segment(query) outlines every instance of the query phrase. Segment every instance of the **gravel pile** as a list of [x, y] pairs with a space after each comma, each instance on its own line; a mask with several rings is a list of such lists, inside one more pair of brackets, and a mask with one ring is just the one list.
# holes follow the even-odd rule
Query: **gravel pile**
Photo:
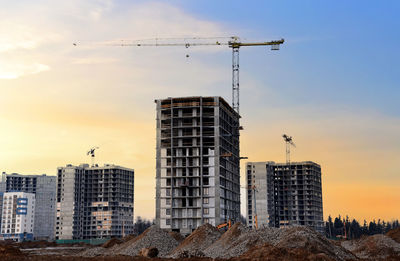
[[220, 238], [222, 233], [215, 227], [209, 224], [205, 224], [197, 228], [192, 234], [182, 241], [180, 245], [172, 251], [169, 257], [176, 258], [201, 257], [204, 256], [204, 250], [210, 246], [217, 240]]
[[346, 249], [350, 251], [360, 258], [378, 260], [385, 260], [390, 258], [394, 260], [400, 260], [400, 244], [395, 241], [389, 237], [381, 234], [365, 237], [357, 240], [345, 241], [340, 244]]
[[400, 243], [400, 227], [398, 227], [398, 228], [390, 230], [390, 231], [385, 234], [388, 236], [398, 243]]
[[351, 252], [336, 244], [332, 241], [311, 229], [310, 228], [297, 226], [298, 227], [283, 228], [279, 230], [278, 235], [272, 242], [272, 246], [282, 249], [299, 249], [304, 250], [313, 255], [323, 254], [328, 257], [334, 260], [355, 260], [357, 259]]
[[251, 247], [257, 244], [260, 239], [258, 236], [255, 236], [253, 231], [247, 228], [241, 223], [236, 223], [227, 231], [213, 244], [209, 247], [203, 251], [205, 256], [213, 258], [226, 258], [235, 257], [239, 256], [245, 252]]
[[158, 249], [160, 257], [164, 257], [179, 245], [178, 241], [172, 236], [167, 232], [161, 229], [156, 226], [152, 226], [140, 235], [126, 242], [112, 247], [108, 249], [106, 255], [119, 255], [138, 256], [142, 248], [147, 248], [154, 247]]
[[[255, 230], [247, 228], [240, 223], [237, 223], [225, 233], [211, 246], [204, 250], [205, 256], [213, 258], [225, 258], [238, 257], [246, 253], [249, 257], [249, 251], [254, 251], [258, 248], [262, 248], [269, 253], [291, 252], [296, 255], [306, 254], [312, 256], [321, 255], [325, 256], [329, 259], [336, 260], [353, 260], [357, 259], [354, 255], [342, 247], [335, 244], [318, 233], [313, 230], [306, 227], [274, 228], [266, 227]], [[262, 256], [262, 249], [260, 253]]]

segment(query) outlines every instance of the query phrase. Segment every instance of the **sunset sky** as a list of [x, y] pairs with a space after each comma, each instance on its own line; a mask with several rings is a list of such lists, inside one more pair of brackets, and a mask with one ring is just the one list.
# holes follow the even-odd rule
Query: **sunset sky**
[[361, 220], [400, 218], [400, 32], [400, 2], [396, 1], [193, 1], [70, 0], [66, 1], [36, 0], [0, 1], [0, 172], [55, 175], [58, 166], [91, 162], [86, 153], [90, 147], [99, 146], [97, 160], [98, 164], [111, 163], [135, 169], [135, 216], [154, 218], [155, 199], [155, 99], [178, 96], [221, 96], [231, 103], [231, 50], [227, 47], [130, 47], [108, 46], [100, 43], [121, 40], [180, 37], [216, 37], [238, 35], [244, 41], [274, 40], [284, 38], [286, 42], [277, 53], [265, 47], [250, 47], [240, 49], [240, 91], [242, 123], [241, 153], [252, 161], [285, 161], [285, 147], [281, 134], [292, 135], [297, 146], [292, 153], [292, 161], [312, 160], [322, 166], [324, 216], [348, 215]]

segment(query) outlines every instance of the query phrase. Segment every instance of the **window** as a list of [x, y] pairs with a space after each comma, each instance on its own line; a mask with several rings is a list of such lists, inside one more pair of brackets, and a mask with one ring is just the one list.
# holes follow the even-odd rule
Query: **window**
[[203, 214], [207, 214], [205, 215], [209, 214], [209, 209], [208, 208], [204, 208], [203, 210]]
[[203, 195], [208, 195], [209, 193], [209, 188], [203, 188]]
[[166, 205], [171, 205], [171, 199], [166, 199]]
[[166, 209], [166, 215], [171, 215], [171, 209]]
[[171, 189], [166, 189], [166, 195], [169, 196], [171, 195]]
[[203, 204], [209, 204], [209, 198], [203, 198]]
[[170, 225], [171, 221], [170, 219], [166, 219], [166, 225]]

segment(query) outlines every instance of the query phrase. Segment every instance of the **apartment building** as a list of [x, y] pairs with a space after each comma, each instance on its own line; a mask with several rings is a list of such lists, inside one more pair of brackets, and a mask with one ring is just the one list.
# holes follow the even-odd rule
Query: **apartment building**
[[36, 240], [53, 240], [54, 238], [55, 203], [56, 189], [56, 176], [38, 175], [23, 175], [14, 173], [12, 174], [7, 174], [3, 172], [3, 188], [5, 192], [23, 192], [35, 194], [35, 203], [34, 235]]
[[55, 236], [56, 240], [85, 239], [93, 239], [117, 237], [121, 237], [133, 233], [134, 211], [134, 170], [119, 166], [107, 164], [103, 166], [94, 165], [90, 167], [88, 164], [82, 164], [78, 166], [68, 165], [65, 167], [59, 167], [57, 177], [56, 215], [55, 222]]
[[0, 197], [3, 201], [0, 201], [0, 210], [2, 210], [1, 220], [0, 225], [0, 240], [13, 240], [18, 242], [30, 240], [34, 240], [34, 229], [35, 207], [35, 194], [31, 193], [19, 192], [1, 192]]
[[188, 234], [201, 225], [206, 223], [217, 225], [228, 220], [237, 221], [240, 217], [240, 185], [239, 162], [239, 116], [222, 97], [182, 97], [156, 100], [157, 114], [156, 177], [156, 222], [161, 228], [176, 231], [184, 234]]
[[247, 225], [251, 227], [260, 226], [282, 227], [296, 225], [302, 225], [310, 227], [320, 232], [324, 232], [322, 195], [321, 174], [321, 166], [311, 161], [286, 163], [276, 163], [272, 162], [248, 162], [246, 165], [246, 172], [247, 176], [246, 181], [247, 190], [246, 194], [247, 200]]

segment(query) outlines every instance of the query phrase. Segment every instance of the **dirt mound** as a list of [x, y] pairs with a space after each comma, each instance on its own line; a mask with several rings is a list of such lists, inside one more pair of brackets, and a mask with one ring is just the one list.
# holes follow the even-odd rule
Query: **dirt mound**
[[160, 257], [164, 257], [179, 245], [178, 241], [167, 232], [161, 229], [156, 226], [152, 226], [149, 228], [140, 235], [126, 242], [119, 245], [112, 247], [107, 251], [106, 255], [122, 255], [135, 256], [139, 255], [140, 249], [154, 247], [158, 249]]
[[217, 240], [221, 237], [221, 232], [215, 227], [209, 224], [204, 224], [198, 228], [183, 241], [181, 243], [178, 247], [173, 250], [170, 256], [176, 258], [183, 258], [199, 256], [204, 256], [203, 251], [210, 246]]
[[323, 253], [314, 254], [309, 251], [305, 249], [290, 248], [286, 248], [270, 245], [272, 244], [266, 244], [254, 247], [238, 258], [234, 258], [233, 260], [241, 260], [272, 261], [278, 260], [285, 261], [301, 261], [305, 260], [316, 261], [334, 261], [336, 260]]
[[353, 260], [357, 259], [354, 255], [342, 247], [335, 244], [315, 231], [306, 227], [274, 228], [266, 227], [255, 230], [250, 229], [239, 223], [237, 223], [224, 234], [212, 245], [204, 251], [206, 257], [219, 258], [227, 258], [238, 257], [242, 255], [246, 259], [258, 258], [257, 255], [262, 256], [270, 255], [273, 256], [283, 252], [281, 257], [276, 256], [278, 260], [286, 258], [287, 260], [294, 259], [316, 258], [322, 260]]
[[279, 231], [279, 235], [276, 239], [272, 241], [275, 248], [280, 249], [286, 249], [287, 253], [294, 254], [307, 254], [306, 256], [311, 258], [313, 256], [323, 256], [329, 259], [325, 260], [355, 260], [356, 258], [352, 253], [340, 246], [335, 244], [333, 242], [310, 228], [297, 226], [297, 227], [284, 228]]
[[1, 244], [0, 247], [0, 255], [1, 259], [11, 257], [15, 258], [19, 257], [23, 257], [24, 255], [20, 250], [20, 249], [14, 246], [5, 244]]
[[253, 237], [253, 231], [247, 228], [240, 222], [236, 223], [227, 231], [216, 241], [209, 247], [203, 251], [205, 256], [213, 258], [225, 258], [236, 257], [242, 254], [258, 243], [259, 237]]
[[131, 234], [129, 235], [128, 235], [122, 238], [122, 241], [125, 242], [129, 241], [136, 237], [136, 235], [135, 234]]
[[102, 245], [103, 248], [109, 248], [115, 245], [120, 244], [123, 242], [121, 239], [115, 238], [113, 238], [109, 240]]
[[400, 227], [398, 227], [398, 228], [390, 230], [390, 231], [385, 234], [394, 240], [398, 243], [400, 243]]
[[342, 242], [342, 246], [353, 253], [360, 258], [376, 260], [386, 260], [391, 259], [396, 260], [400, 260], [400, 244], [395, 241], [389, 237], [381, 234], [371, 236], [363, 237], [357, 240], [347, 241]]

